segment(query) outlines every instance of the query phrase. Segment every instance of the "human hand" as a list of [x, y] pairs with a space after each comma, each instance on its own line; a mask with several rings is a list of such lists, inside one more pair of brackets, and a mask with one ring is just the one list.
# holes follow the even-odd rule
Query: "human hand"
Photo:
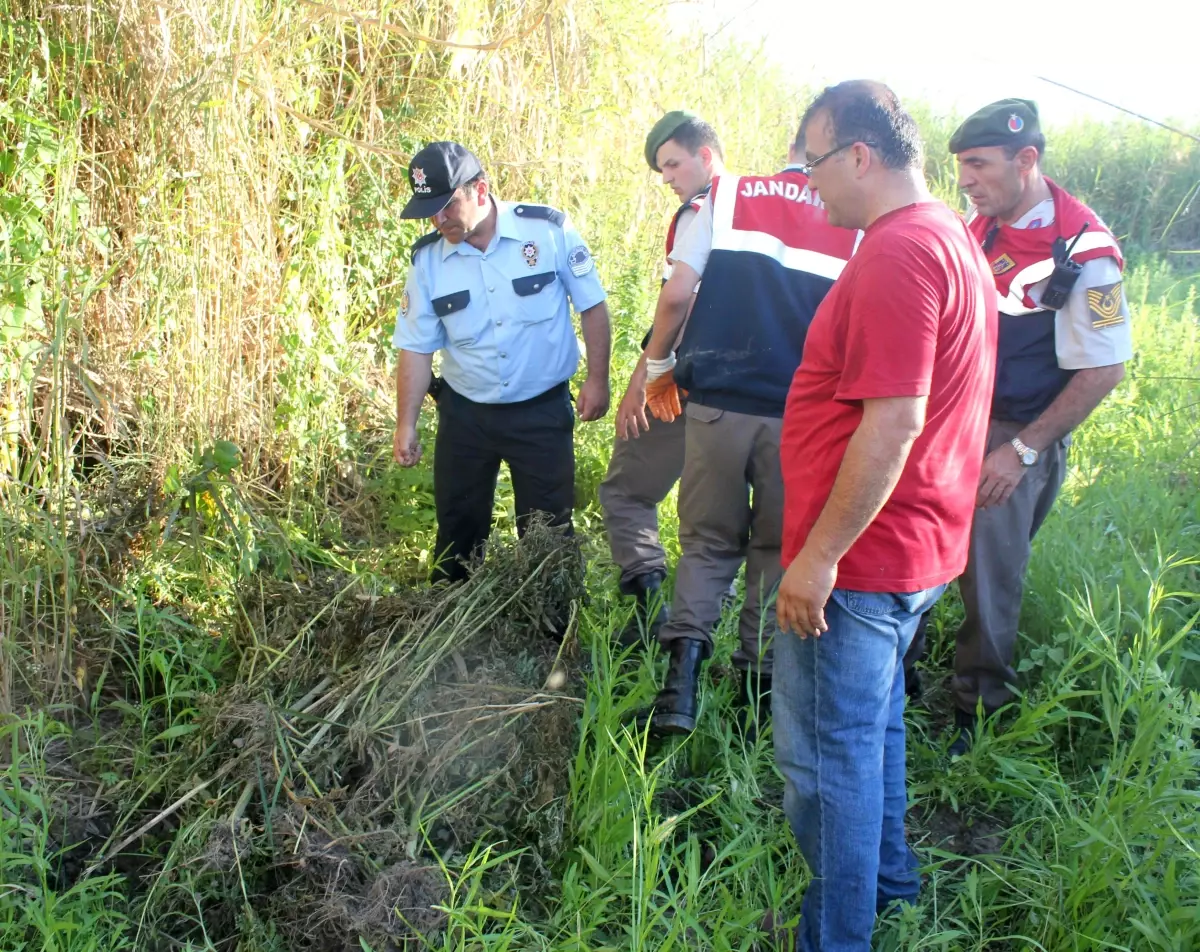
[[407, 468], [417, 465], [422, 456], [422, 449], [416, 427], [403, 425], [398, 422], [394, 432], [393, 452], [396, 463]]
[[986, 457], [982, 468], [976, 503], [978, 508], [988, 508], [1001, 505], [1006, 502], [1022, 479], [1026, 469], [1012, 446], [1004, 443]]
[[823, 610], [836, 584], [837, 574], [837, 563], [830, 564], [804, 547], [789, 566], [780, 582], [776, 599], [776, 619], [781, 630], [794, 632], [802, 638], [812, 635], [818, 637], [828, 629]]
[[616, 431], [621, 440], [637, 439], [642, 431], [648, 431], [649, 424], [646, 412], [646, 390], [644, 374], [639, 375], [635, 372], [619, 405], [616, 417]]
[[646, 387], [646, 402], [653, 416], [663, 422], [671, 422], [683, 414], [679, 388], [674, 381], [673, 370], [668, 372], [648, 383]]
[[577, 411], [580, 419], [586, 422], [600, 419], [607, 413], [610, 403], [609, 381], [607, 377], [601, 378], [589, 375], [581, 386], [577, 401]]

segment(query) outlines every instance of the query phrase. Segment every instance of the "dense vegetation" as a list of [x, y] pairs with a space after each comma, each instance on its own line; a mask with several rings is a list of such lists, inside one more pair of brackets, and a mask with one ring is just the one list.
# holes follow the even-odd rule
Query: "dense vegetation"
[[[0, 949], [395, 949], [416, 936], [445, 949], [748, 949], [760, 940], [765, 912], [794, 918], [806, 876], [782, 817], [768, 736], [746, 746], [728, 716], [730, 630], [710, 670], [700, 729], [685, 742], [645, 752], [628, 716], [653, 693], [654, 660], [613, 656], [606, 634], [621, 617], [595, 501], [612, 433], [607, 423], [579, 427], [578, 522], [588, 558], [586, 576], [545, 538], [497, 548], [492, 566], [451, 597], [421, 587], [433, 528], [429, 464], [404, 472], [391, 465], [390, 330], [416, 226], [398, 221], [407, 156], [429, 138], [455, 137], [479, 151], [503, 194], [567, 207], [596, 254], [614, 318], [616, 397], [649, 317], [668, 196], [641, 162], [642, 135], [661, 111], [686, 103], [718, 126], [735, 170], [779, 166], [806, 96], [752, 50], [711, 38], [667, 34], [666, 9], [616, 2], [410, 2], [359, 13], [313, 1], [84, 4], [0, 1], [0, 894]], [[1038, 542], [1024, 617], [1025, 696], [998, 733], [952, 764], [945, 754], [945, 672], [958, 610], [952, 596], [939, 608], [926, 679], [933, 688], [911, 716], [912, 833], [929, 868], [922, 904], [881, 928], [880, 948], [1190, 950], [1200, 945], [1198, 533], [1196, 248], [1200, 248], [1200, 147], [1133, 122], [1050, 128], [1049, 172], [1095, 205], [1136, 255], [1128, 282], [1138, 349], [1126, 382], [1076, 437], [1068, 486]], [[919, 109], [934, 187], [953, 203], [953, 170], [943, 147], [955, 120]], [[573, 633], [562, 648], [542, 634], [567, 620]], [[501, 536], [512, 526], [505, 492], [496, 509]]]

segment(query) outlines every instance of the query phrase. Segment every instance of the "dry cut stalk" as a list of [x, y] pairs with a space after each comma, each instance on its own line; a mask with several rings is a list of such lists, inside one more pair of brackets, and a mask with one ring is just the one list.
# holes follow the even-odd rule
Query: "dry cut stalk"
[[139, 839], [161, 822], [171, 816], [211, 785], [226, 776], [246, 758], [251, 751], [247, 751], [225, 764], [208, 780], [196, 786], [127, 837], [113, 849], [105, 851], [90, 864], [80, 879], [86, 879], [111, 858]]

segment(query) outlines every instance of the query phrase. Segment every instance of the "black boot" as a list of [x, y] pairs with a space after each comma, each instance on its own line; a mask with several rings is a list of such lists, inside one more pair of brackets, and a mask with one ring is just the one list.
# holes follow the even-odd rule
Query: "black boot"
[[613, 636], [621, 647], [640, 645], [648, 648], [656, 640], [658, 632], [669, 617], [669, 608], [664, 599], [664, 594], [661, 590], [663, 576], [656, 572], [636, 577], [622, 586], [623, 593], [635, 595], [634, 612], [624, 627]]
[[738, 709], [736, 716], [737, 723], [747, 741], [752, 743], [757, 739], [759, 731], [765, 726], [770, 717], [772, 681], [770, 673], [755, 672], [748, 669], [741, 672], [741, 679], [737, 701]]
[[699, 678], [701, 666], [707, 654], [707, 645], [700, 640], [681, 638], [672, 640], [669, 645], [670, 659], [663, 688], [657, 696], [651, 709], [642, 713], [638, 719], [639, 728], [643, 730], [648, 720], [652, 734], [660, 735], [689, 733], [695, 729], [698, 706]]
[[956, 736], [949, 746], [947, 751], [950, 756], [965, 756], [969, 751], [973, 743], [973, 737], [976, 726], [976, 715], [962, 710], [956, 707], [954, 713]]

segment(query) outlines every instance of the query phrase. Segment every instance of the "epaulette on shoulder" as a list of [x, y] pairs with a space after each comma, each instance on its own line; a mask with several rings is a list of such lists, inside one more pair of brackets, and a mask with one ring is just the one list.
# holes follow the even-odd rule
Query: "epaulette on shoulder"
[[416, 255], [422, 248], [434, 243], [440, 238], [440, 232], [434, 231], [419, 238], [412, 246], [410, 252], [410, 261], [415, 262]]
[[546, 220], [556, 226], [561, 226], [566, 218], [565, 213], [551, 206], [536, 204], [518, 204], [513, 209], [514, 214], [521, 218]]

